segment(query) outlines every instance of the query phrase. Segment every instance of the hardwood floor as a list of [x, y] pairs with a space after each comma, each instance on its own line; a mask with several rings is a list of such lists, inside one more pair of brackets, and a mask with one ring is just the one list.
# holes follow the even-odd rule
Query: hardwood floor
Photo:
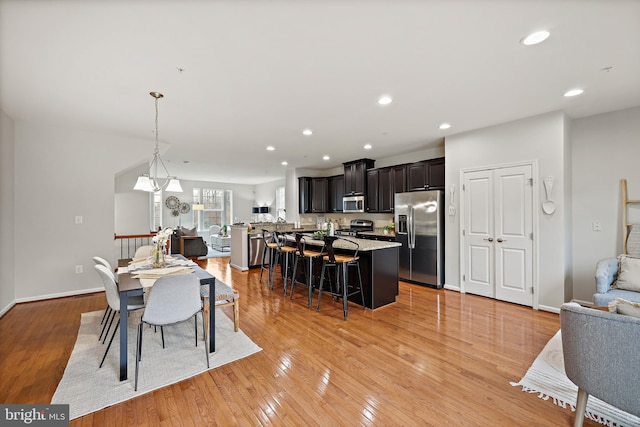
[[[559, 328], [558, 315], [471, 295], [401, 283], [397, 303], [372, 311], [350, 304], [348, 321], [342, 321], [342, 304], [323, 297], [320, 313], [307, 309], [305, 288], [297, 287], [292, 301], [282, 296], [282, 281], [271, 291], [258, 281], [260, 271], [239, 272], [229, 267], [227, 257], [203, 260], [201, 265], [221, 280], [240, 291], [240, 327], [264, 351], [192, 378], [72, 421], [72, 426], [131, 425], [227, 425], [408, 426], [571, 426], [574, 414], [508, 383], [520, 379], [543, 347]], [[0, 321], [0, 403], [49, 403], [62, 374], [76, 338], [81, 313], [105, 308], [105, 294], [20, 304], [12, 308]], [[596, 426], [594, 422], [585, 419], [585, 426]]]

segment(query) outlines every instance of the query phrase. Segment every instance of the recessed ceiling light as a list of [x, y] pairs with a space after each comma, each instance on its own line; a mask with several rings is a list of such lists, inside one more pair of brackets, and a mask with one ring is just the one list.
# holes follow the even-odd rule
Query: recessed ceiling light
[[451, 128], [451, 124], [449, 123], [443, 123], [439, 125], [439, 129], [443, 130]]
[[312, 130], [308, 129], [306, 129], [302, 131], [303, 134], [307, 136], [309, 136], [313, 134]]
[[324, 155], [323, 158], [323, 160], [328, 161], [326, 160], [330, 160], [330, 157], [328, 155]]
[[391, 103], [392, 102], [392, 98], [390, 96], [384, 95], [386, 96], [381, 96], [378, 101], [378, 104], [382, 105], [386, 105]]
[[268, 151], [274, 151], [275, 149], [275, 147], [271, 146], [267, 146], [266, 149]]
[[364, 147], [365, 150], [369, 150], [372, 149], [372, 145], [370, 144], [365, 144]]
[[538, 31], [531, 34], [530, 34], [521, 40], [521, 44], [529, 46], [530, 45], [534, 45], [542, 42], [546, 40], [550, 35], [551, 34], [547, 31], [543, 30], [544, 31]]
[[575, 88], [577, 89], [573, 89], [566, 92], [564, 94], [565, 97], [571, 97], [579, 95], [583, 93], [584, 91], [583, 89]]
[[281, 165], [285, 166], [288, 165], [288, 162], [286, 161], [283, 161], [282, 160]]

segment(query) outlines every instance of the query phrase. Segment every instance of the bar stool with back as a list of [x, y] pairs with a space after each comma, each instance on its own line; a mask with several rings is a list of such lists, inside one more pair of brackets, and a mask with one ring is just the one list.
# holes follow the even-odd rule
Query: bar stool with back
[[[295, 247], [286, 245], [285, 233], [274, 231], [272, 235], [277, 247], [275, 251], [275, 261], [273, 264], [273, 268], [272, 273], [275, 280], [276, 267], [280, 261], [280, 256], [283, 256], [284, 265], [281, 268], [281, 273], [284, 284], [284, 294], [286, 297], [287, 286], [287, 282], [289, 274], [289, 259], [297, 250]], [[271, 282], [271, 289], [273, 289], [273, 279]]]
[[275, 251], [278, 246], [275, 242], [273, 236], [273, 232], [263, 229], [262, 232], [262, 237], [264, 245], [263, 252], [260, 275], [260, 284], [262, 279], [262, 275], [265, 268], [265, 262], [268, 253], [269, 259], [269, 263], [267, 268], [268, 272], [268, 288], [271, 289], [272, 287], [272, 270], [274, 267], [274, 259]]
[[[291, 283], [290, 299], [293, 299], [293, 294], [294, 286], [297, 281], [296, 278], [297, 268], [301, 260], [306, 283], [302, 283], [308, 287], [308, 307], [311, 309], [313, 292], [313, 281], [314, 277], [313, 272], [313, 261], [327, 254], [324, 250], [324, 246], [320, 251], [309, 250], [305, 249], [306, 244], [305, 243], [304, 236], [300, 233], [295, 233], [297, 251], [294, 254], [294, 264]], [[308, 268], [305, 268], [305, 261], [307, 264]]]
[[[355, 294], [360, 293], [363, 309], [367, 310], [363, 293], [362, 280], [358, 258], [359, 245], [355, 242], [351, 240], [334, 236], [324, 236], [325, 248], [327, 254], [323, 256], [323, 260], [316, 311], [319, 311], [321, 297], [324, 285], [325, 272], [327, 272], [327, 279], [330, 279], [327, 269], [335, 269], [336, 289], [328, 292], [335, 297], [342, 298], [343, 302], [343, 306], [344, 320], [347, 321], [348, 311], [348, 297]], [[336, 254], [333, 245], [336, 240], [340, 240], [345, 243], [345, 249], [353, 250], [354, 254]], [[358, 286], [349, 283], [348, 276], [348, 268], [356, 268], [358, 275]]]

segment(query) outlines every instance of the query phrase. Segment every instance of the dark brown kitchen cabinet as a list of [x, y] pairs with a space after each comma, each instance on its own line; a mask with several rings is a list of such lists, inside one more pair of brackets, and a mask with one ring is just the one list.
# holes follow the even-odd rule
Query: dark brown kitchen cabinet
[[436, 159], [418, 162], [407, 165], [407, 191], [411, 191], [435, 189], [444, 189], [445, 179], [445, 163], [444, 158]]
[[393, 212], [394, 198], [393, 171], [392, 167], [378, 169], [378, 211], [388, 213]]
[[307, 177], [301, 177], [298, 179], [299, 183], [299, 213], [311, 213], [311, 178]]
[[374, 213], [378, 212], [379, 206], [379, 170], [373, 169], [366, 172], [367, 182], [367, 195], [365, 201], [365, 208], [366, 212]]
[[360, 159], [360, 160], [344, 163], [344, 195], [360, 195], [364, 194], [367, 187], [366, 176], [367, 169], [370, 169], [374, 167], [375, 161], [370, 159]]
[[328, 212], [343, 212], [344, 181], [344, 175], [336, 175], [328, 178]]
[[[391, 183], [393, 186], [393, 193], [400, 193], [405, 192], [407, 187], [406, 170], [406, 165], [399, 165], [391, 167]], [[392, 201], [394, 196], [392, 194]]]
[[328, 178], [311, 178], [311, 211], [314, 213], [324, 213], [328, 211]]

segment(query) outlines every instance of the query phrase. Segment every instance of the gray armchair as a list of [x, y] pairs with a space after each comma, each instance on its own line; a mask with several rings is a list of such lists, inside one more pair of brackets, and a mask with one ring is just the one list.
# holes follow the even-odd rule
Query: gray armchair
[[640, 355], [638, 351], [640, 340], [640, 318], [632, 317], [584, 307], [574, 303], [566, 303], [561, 306], [560, 317], [565, 370], [568, 378], [578, 386], [578, 392], [574, 427], [581, 427], [588, 399], [591, 395], [621, 410], [640, 417]]
[[595, 306], [607, 306], [609, 302], [613, 301], [617, 298], [622, 298], [629, 301], [640, 302], [640, 293], [632, 291], [619, 289], [614, 289], [611, 287], [617, 278], [618, 272], [618, 258], [606, 258], [598, 262], [596, 266], [595, 278], [596, 284], [596, 292], [593, 297]]

